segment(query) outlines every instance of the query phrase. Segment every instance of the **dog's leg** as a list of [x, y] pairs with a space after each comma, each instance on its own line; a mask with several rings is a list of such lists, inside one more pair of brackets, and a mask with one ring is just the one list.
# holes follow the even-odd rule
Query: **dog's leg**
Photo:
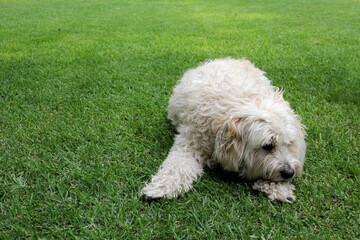
[[285, 202], [292, 203], [296, 200], [296, 197], [293, 192], [295, 190], [295, 186], [291, 183], [287, 181], [288, 182], [273, 182], [265, 181], [261, 179], [258, 179], [252, 186], [254, 190], [256, 190], [260, 191], [264, 193], [272, 200], [277, 200]]
[[194, 151], [190, 147], [187, 140], [180, 135], [177, 135], [173, 146], [168, 156], [161, 166], [156, 175], [152, 177], [151, 183], [147, 184], [142, 190], [142, 193], [149, 198], [163, 198], [161, 197], [171, 198], [176, 197], [183, 192], [187, 192], [192, 188], [192, 184], [203, 172], [203, 166], [199, 162]]

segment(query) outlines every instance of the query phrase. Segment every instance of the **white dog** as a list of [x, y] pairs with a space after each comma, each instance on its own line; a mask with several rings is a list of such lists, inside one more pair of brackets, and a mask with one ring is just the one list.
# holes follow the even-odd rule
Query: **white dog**
[[243, 178], [254, 181], [253, 188], [267, 194], [271, 200], [277, 199], [281, 201], [292, 202], [296, 199], [293, 193], [294, 187], [289, 180], [301, 175], [305, 158], [306, 145], [304, 140], [305, 132], [298, 118], [290, 107], [289, 103], [283, 99], [282, 92], [272, 85], [261, 70], [245, 59], [239, 60], [227, 58], [208, 62], [194, 69], [187, 71], [174, 89], [168, 108], [168, 117], [176, 127], [178, 132], [173, 147], [157, 173], [147, 185], [143, 188], [142, 192], [147, 198], [176, 197], [181, 193], [190, 190], [194, 181], [203, 174], [203, 165], [212, 166], [219, 163], [225, 170], [236, 172]]

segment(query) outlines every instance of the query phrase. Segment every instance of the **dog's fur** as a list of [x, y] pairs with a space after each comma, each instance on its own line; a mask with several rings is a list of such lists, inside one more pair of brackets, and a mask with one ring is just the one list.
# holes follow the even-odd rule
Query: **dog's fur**
[[177, 128], [178, 133], [168, 156], [161, 166], [158, 172], [141, 192], [149, 198], [172, 198], [191, 189], [193, 183], [203, 172], [204, 165], [213, 166], [219, 163], [225, 170], [236, 172], [243, 178], [254, 181], [253, 188], [263, 192], [268, 195], [270, 199], [277, 199], [281, 201], [292, 202], [296, 199], [293, 193], [294, 187], [289, 180], [301, 175], [305, 158], [306, 145], [304, 140], [305, 132], [298, 118], [283, 97], [282, 91], [272, 85], [261, 70], [245, 59], [239, 60], [227, 58], [207, 62], [194, 69], [187, 71], [174, 89], [168, 108], [168, 117]]

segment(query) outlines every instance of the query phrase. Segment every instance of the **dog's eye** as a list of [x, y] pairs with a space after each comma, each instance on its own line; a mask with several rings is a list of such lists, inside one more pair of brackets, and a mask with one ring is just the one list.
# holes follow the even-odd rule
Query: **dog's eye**
[[262, 149], [266, 150], [267, 151], [272, 151], [274, 149], [274, 145], [272, 144], [267, 144], [263, 146], [262, 145]]

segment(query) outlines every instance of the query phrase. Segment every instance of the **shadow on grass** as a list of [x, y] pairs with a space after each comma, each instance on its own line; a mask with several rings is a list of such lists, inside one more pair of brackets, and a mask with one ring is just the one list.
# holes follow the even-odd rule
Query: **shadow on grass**
[[219, 182], [217, 181], [233, 184], [231, 183], [235, 183], [248, 184], [252, 182], [241, 177], [239, 177], [238, 173], [232, 172], [227, 171], [223, 169], [220, 165], [217, 165], [212, 168], [205, 167], [205, 174], [206, 174], [213, 180]]

